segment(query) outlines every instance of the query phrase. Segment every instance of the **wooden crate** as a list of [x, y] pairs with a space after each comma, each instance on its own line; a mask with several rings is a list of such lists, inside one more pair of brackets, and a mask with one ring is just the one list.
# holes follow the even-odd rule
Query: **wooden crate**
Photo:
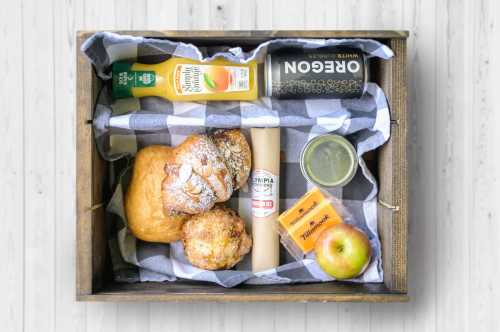
[[120, 31], [120, 33], [185, 41], [200, 45], [221, 44], [251, 47], [269, 39], [289, 37], [316, 38], [372, 38], [387, 44], [396, 54], [391, 61], [377, 61], [371, 69], [371, 80], [377, 82], [387, 94], [391, 111], [391, 139], [373, 155], [374, 169], [379, 181], [379, 192], [378, 227], [381, 240], [384, 275], [384, 283], [357, 284], [342, 282], [290, 285], [256, 286], [246, 285], [230, 289], [211, 284], [184, 281], [169, 283], [148, 283], [126, 284], [113, 281], [104, 223], [104, 196], [106, 164], [100, 157], [94, 143], [91, 121], [98, 81], [88, 61], [79, 50], [83, 41], [95, 32], [82, 30], [77, 36], [77, 173], [77, 274], [76, 287], [77, 299], [83, 301], [356, 301], [379, 302], [407, 301], [407, 205], [408, 201], [407, 188], [408, 179], [407, 168], [407, 101], [406, 44], [408, 32], [404, 31], [162, 31]]

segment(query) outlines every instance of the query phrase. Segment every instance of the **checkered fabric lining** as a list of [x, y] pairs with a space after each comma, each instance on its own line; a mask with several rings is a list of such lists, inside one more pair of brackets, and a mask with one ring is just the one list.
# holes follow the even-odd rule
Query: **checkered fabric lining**
[[[112, 260], [116, 280], [129, 282], [146, 281], [173, 281], [179, 278], [214, 282], [225, 287], [232, 287], [241, 283], [256, 284], [332, 281], [317, 265], [312, 254], [297, 262], [282, 249], [280, 267], [256, 274], [251, 273], [249, 256], [232, 270], [208, 271], [193, 267], [185, 260], [181, 243], [163, 244], [147, 243], [134, 238], [126, 227], [123, 199], [130, 176], [131, 159], [138, 149], [153, 144], [177, 145], [189, 134], [209, 131], [214, 128], [228, 128], [241, 127], [245, 131], [250, 127], [281, 126], [281, 147], [285, 155], [280, 172], [280, 208], [287, 209], [310, 187], [299, 171], [298, 157], [303, 146], [311, 138], [324, 133], [335, 133], [343, 135], [353, 143], [359, 156], [380, 146], [388, 139], [390, 131], [389, 111], [384, 93], [375, 83], [368, 83], [366, 95], [356, 100], [281, 100], [262, 98], [255, 102], [207, 102], [201, 103], [171, 102], [155, 97], [135, 99], [112, 100], [106, 83], [99, 96], [94, 116], [96, 143], [103, 157], [111, 162], [110, 176], [113, 193], [108, 205], [108, 227]], [[361, 49], [370, 56], [385, 59], [392, 57], [392, 52], [388, 47], [373, 40], [319, 40], [287, 39], [268, 41], [247, 54], [239, 48], [218, 47], [201, 49], [189, 44], [106, 33], [98, 33], [84, 43], [82, 50], [89, 58], [103, 82], [109, 80], [109, 66], [113, 61], [126, 59], [148, 63], [153, 63], [165, 60], [172, 56], [183, 56], [199, 60], [208, 60], [216, 56], [222, 56], [232, 61], [243, 63], [252, 60], [262, 61], [267, 53], [282, 47], [314, 48], [329, 45], [345, 45]], [[364, 274], [352, 281], [357, 282], [381, 282], [383, 278], [380, 244], [377, 231], [377, 183], [360, 157], [359, 169], [352, 182], [346, 186], [331, 192], [341, 200], [353, 217], [348, 220], [368, 233], [374, 254], [373, 260]], [[245, 220], [251, 220], [249, 188], [244, 187], [231, 198], [228, 205], [239, 212]]]

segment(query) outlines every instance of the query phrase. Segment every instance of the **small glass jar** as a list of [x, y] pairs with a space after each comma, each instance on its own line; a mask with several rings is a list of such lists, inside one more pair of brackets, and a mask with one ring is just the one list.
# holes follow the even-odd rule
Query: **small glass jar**
[[304, 147], [301, 152], [300, 159], [300, 166], [302, 174], [307, 180], [315, 185], [326, 188], [340, 187], [344, 186], [350, 182], [356, 173], [358, 165], [358, 157], [355, 148], [348, 140], [341, 136], [332, 134], [324, 134], [316, 137], [310, 140]]

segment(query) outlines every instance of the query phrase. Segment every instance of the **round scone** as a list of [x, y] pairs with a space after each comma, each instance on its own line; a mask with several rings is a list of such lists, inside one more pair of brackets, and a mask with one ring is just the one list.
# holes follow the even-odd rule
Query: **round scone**
[[191, 166], [194, 172], [205, 179], [215, 193], [218, 202], [223, 202], [228, 200], [231, 196], [233, 192], [232, 175], [218, 149], [209, 137], [205, 135], [189, 135], [185, 141], [175, 148], [175, 163], [179, 165], [187, 164]]
[[233, 178], [233, 189], [235, 190], [241, 188], [247, 181], [250, 173], [252, 156], [251, 155], [251, 150], [247, 141], [241, 130], [237, 129], [225, 130], [221, 129], [214, 132], [211, 137], [221, 154], [224, 158]]
[[164, 207], [167, 213], [173, 213], [179, 211], [190, 214], [198, 214], [209, 210], [215, 205], [216, 199], [216, 195], [206, 180], [202, 177], [193, 171], [191, 164], [176, 165], [178, 164], [167, 164], [165, 167], [165, 177], [162, 184], [162, 194]]
[[182, 236], [182, 225], [189, 216], [181, 213], [169, 214], [165, 213], [163, 205], [162, 194], [162, 182], [165, 176], [164, 168], [166, 163], [172, 158], [172, 148], [165, 146], [154, 145], [141, 149], [136, 155], [134, 164], [132, 177], [125, 198], [125, 211], [129, 228], [136, 237], [144, 241], [168, 243], [180, 240]]
[[202, 269], [211, 270], [227, 269], [231, 268], [239, 262], [251, 249], [252, 241], [245, 229], [244, 221], [238, 216], [236, 212], [228, 208], [217, 205], [214, 209], [209, 211], [192, 217], [183, 225], [183, 239], [185, 255], [191, 264]]

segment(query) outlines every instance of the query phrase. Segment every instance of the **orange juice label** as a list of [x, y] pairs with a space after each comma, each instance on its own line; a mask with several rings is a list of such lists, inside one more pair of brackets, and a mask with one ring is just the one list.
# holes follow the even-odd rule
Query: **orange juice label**
[[247, 91], [250, 89], [249, 74], [249, 68], [241, 66], [208, 65], [192, 64], [177, 64], [174, 70], [174, 88], [177, 95], [208, 94], [226, 92], [236, 92]]
[[325, 198], [322, 192], [317, 188], [313, 188], [307, 193], [291, 208], [286, 211], [280, 215], [278, 219], [281, 225], [286, 228], [292, 227], [294, 225], [306, 214], [319, 205]]

